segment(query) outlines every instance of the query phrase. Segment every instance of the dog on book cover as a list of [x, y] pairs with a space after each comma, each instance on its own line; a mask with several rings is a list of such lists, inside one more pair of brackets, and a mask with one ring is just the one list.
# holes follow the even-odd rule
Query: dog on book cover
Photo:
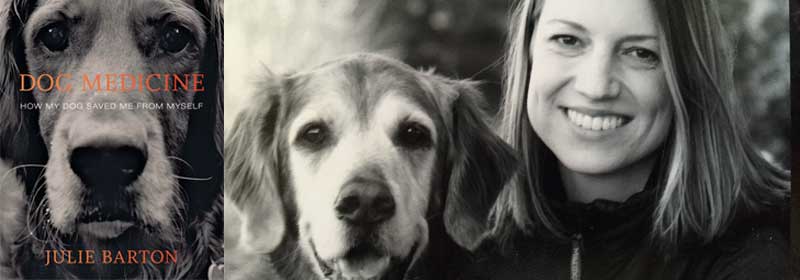
[[64, 0], [3, 0], [0, 6], [0, 279], [197, 279], [218, 278], [223, 258], [222, 237], [222, 165], [223, 35], [222, 0], [158, 0], [124, 1]]

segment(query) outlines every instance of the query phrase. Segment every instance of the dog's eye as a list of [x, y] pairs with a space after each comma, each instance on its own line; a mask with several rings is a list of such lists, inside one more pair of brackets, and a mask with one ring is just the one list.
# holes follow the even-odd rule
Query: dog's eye
[[37, 35], [36, 39], [40, 42], [49, 50], [54, 52], [58, 52], [62, 51], [67, 48], [68, 44], [68, 35], [69, 31], [65, 23], [59, 22], [48, 25], [41, 29]]
[[420, 149], [432, 147], [433, 143], [430, 131], [424, 126], [418, 123], [412, 122], [406, 122], [401, 124], [395, 136], [395, 143], [400, 146], [410, 149]]
[[329, 133], [328, 129], [324, 124], [318, 123], [313, 123], [309, 125], [302, 129], [297, 138], [296, 142], [306, 147], [313, 149], [318, 149], [322, 148], [327, 141], [329, 137]]
[[183, 50], [193, 39], [190, 31], [186, 28], [182, 26], [175, 24], [168, 24], [162, 31], [160, 42], [160, 47], [165, 51], [171, 53], [177, 53]]

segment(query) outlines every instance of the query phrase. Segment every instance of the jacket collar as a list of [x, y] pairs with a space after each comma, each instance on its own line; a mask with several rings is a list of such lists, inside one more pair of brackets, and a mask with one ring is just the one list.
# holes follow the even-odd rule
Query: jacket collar
[[[544, 194], [547, 198], [548, 203], [559, 223], [565, 236], [581, 235], [586, 239], [604, 239], [620, 237], [625, 233], [633, 233], [639, 235], [649, 235], [650, 224], [660, 188], [657, 187], [657, 176], [651, 175], [642, 191], [638, 192], [622, 202], [613, 201], [604, 199], [598, 199], [588, 203], [584, 203], [568, 201], [557, 169], [546, 181]], [[657, 166], [652, 170], [658, 170]]]

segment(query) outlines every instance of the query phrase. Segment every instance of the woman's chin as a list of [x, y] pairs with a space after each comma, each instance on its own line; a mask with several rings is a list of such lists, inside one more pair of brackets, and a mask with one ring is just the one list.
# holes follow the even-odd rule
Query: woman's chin
[[582, 151], [578, 149], [556, 153], [559, 163], [562, 172], [567, 171], [587, 175], [597, 176], [608, 175], [621, 171], [630, 164], [623, 159], [618, 159], [606, 149], [598, 151], [586, 151], [586, 148]]

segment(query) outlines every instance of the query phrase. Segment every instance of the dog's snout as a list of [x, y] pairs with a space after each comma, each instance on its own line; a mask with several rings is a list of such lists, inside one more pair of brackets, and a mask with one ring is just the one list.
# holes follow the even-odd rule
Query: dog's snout
[[395, 212], [395, 202], [387, 185], [383, 183], [375, 182], [354, 182], [346, 185], [341, 191], [335, 205], [336, 214], [339, 219], [355, 225], [372, 224], [378, 223], [387, 220], [393, 216]]
[[119, 190], [112, 187], [123, 187], [129, 185], [136, 180], [143, 171], [146, 161], [146, 157], [145, 152], [137, 148], [129, 146], [124, 146], [120, 147], [80, 147], [73, 150], [70, 157], [70, 167], [85, 185], [90, 188], [99, 188], [116, 191]]

